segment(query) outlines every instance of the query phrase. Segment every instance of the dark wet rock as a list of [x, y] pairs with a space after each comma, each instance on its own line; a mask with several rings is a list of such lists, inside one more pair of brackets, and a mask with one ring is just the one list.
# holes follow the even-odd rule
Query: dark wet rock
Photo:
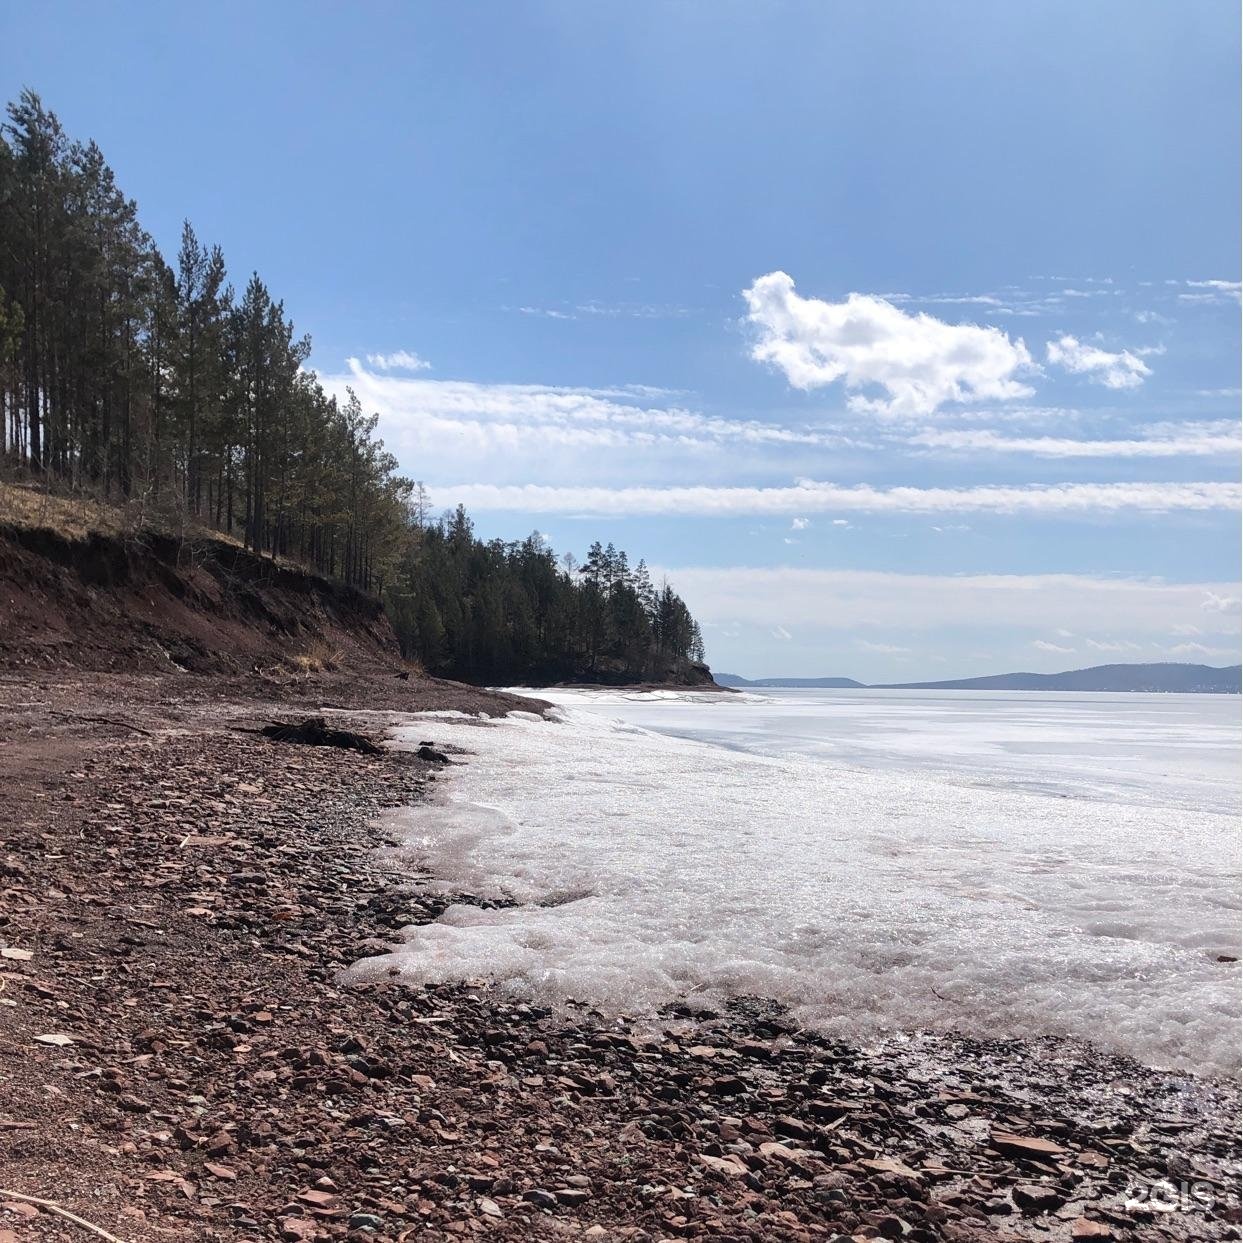
[[365, 736], [345, 730], [330, 728], [324, 717], [308, 717], [297, 723], [277, 723], [262, 727], [261, 733], [274, 741], [315, 746], [325, 746], [352, 750], [371, 755], [380, 755], [384, 753], [384, 749]]
[[544, 1189], [535, 1188], [523, 1192], [521, 1199], [539, 1208], [552, 1209], [557, 1207], [558, 1199], [556, 1195]]

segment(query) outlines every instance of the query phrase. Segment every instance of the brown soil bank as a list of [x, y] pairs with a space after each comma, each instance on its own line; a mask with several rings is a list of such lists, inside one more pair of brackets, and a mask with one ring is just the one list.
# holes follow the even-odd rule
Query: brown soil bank
[[79, 537], [0, 521], [0, 668], [65, 667], [101, 671], [153, 672], [180, 669], [201, 673], [239, 673], [272, 666], [398, 668], [397, 642], [379, 601], [357, 590], [259, 556], [208, 535], [189, 539], [149, 531], [134, 537], [94, 532]]

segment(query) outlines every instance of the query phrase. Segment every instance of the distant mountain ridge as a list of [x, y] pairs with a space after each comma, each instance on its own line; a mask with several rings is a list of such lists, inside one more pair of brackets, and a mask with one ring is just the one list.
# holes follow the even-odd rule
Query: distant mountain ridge
[[1086, 692], [1142, 692], [1239, 694], [1243, 685], [1243, 666], [1216, 667], [1171, 662], [1148, 664], [1110, 664], [1051, 674], [1020, 672], [951, 680], [867, 685], [847, 678], [782, 678], [750, 680], [730, 674], [717, 674], [715, 680], [722, 686], [745, 688], [781, 687], [954, 690], [1051, 690]]
[[849, 678], [777, 678], [750, 680], [731, 674], [715, 674], [714, 679], [720, 686], [735, 687], [766, 687], [843, 688], [866, 688], [864, 684]]

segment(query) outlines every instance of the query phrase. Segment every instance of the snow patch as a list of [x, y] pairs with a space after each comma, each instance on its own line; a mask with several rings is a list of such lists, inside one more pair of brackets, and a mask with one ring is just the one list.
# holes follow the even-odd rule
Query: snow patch
[[[851, 766], [816, 754], [762, 754], [661, 734], [581, 708], [560, 707], [548, 719], [525, 713], [488, 724], [436, 713], [434, 739], [471, 750], [471, 760], [442, 779], [438, 802], [397, 813], [408, 861], [430, 869], [442, 890], [508, 902], [495, 910], [454, 904], [432, 925], [408, 928], [397, 952], [358, 965], [365, 974], [391, 968], [418, 982], [491, 978], [516, 994], [558, 1004], [571, 998], [632, 1015], [693, 992], [703, 1002], [750, 992], [781, 999], [801, 1021], [857, 1038], [900, 1029], [955, 1029], [980, 1035], [1070, 1035], [1171, 1068], [1228, 1071], [1236, 1067], [1239, 1032], [1238, 969], [1215, 958], [1239, 953], [1237, 824], [1228, 812], [1196, 810], [1169, 800], [1068, 798], [1015, 785], [898, 768]], [[410, 746], [428, 734], [427, 717], [402, 732]]]

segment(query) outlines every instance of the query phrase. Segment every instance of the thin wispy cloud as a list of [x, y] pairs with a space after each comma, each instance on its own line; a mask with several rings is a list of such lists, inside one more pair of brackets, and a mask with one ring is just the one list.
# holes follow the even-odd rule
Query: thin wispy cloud
[[887, 293], [876, 295], [887, 301], [903, 305], [985, 307], [989, 315], [1028, 317], [1032, 318], [1055, 314], [1064, 306], [1065, 300], [1061, 294], [1035, 294], [1015, 287], [992, 293], [938, 293], [926, 294], [904, 293]]
[[789, 487], [590, 487], [543, 485], [497, 485], [466, 483], [433, 488], [438, 505], [465, 504], [469, 510], [605, 515], [786, 515], [811, 512], [936, 513], [982, 512], [1052, 516], [1146, 512], [1239, 510], [1241, 485], [1231, 482], [1162, 483], [1147, 482], [941, 488], [850, 486], [814, 481], [801, 481]]
[[967, 453], [1020, 454], [1046, 458], [1158, 458], [1224, 456], [1237, 456], [1243, 448], [1243, 437], [1238, 423], [1231, 420], [1156, 425], [1143, 437], [1120, 439], [1081, 439], [1047, 436], [1015, 436], [987, 429], [928, 429], [910, 436], [909, 444], [928, 448]]
[[560, 320], [571, 320], [575, 318], [574, 314], [569, 311], [552, 308], [529, 306], [522, 306], [515, 308], [517, 312], [524, 315]]
[[1111, 352], [1083, 342], [1068, 333], [1046, 345], [1046, 356], [1049, 363], [1112, 389], [1123, 389], [1139, 387], [1152, 371], [1137, 354], [1127, 350]]
[[668, 304], [658, 304], [629, 301], [613, 302], [592, 299], [569, 306], [555, 307], [528, 305], [504, 308], [528, 316], [566, 321], [595, 318], [614, 319], [648, 319], [653, 320], [686, 318], [693, 313], [690, 307]]
[[1198, 292], [1190, 293], [1180, 293], [1177, 298], [1183, 302], [1236, 304], [1240, 301], [1243, 284], [1236, 280], [1214, 279], [1190, 280], [1186, 282], [1187, 287]]
[[[750, 356], [779, 369], [793, 387], [808, 391], [840, 381], [849, 393], [847, 405], [857, 411], [890, 416], [928, 415], [947, 403], [978, 401], [1007, 401], [1029, 396], [1033, 391], [1021, 378], [1035, 368], [1023, 340], [1012, 340], [998, 328], [950, 324], [924, 313], [911, 315], [882, 298], [852, 292], [841, 303], [799, 296], [792, 277], [777, 270], [760, 277], [743, 292], [755, 337]], [[884, 396], [864, 395], [879, 390]]]
[[1240, 611], [1240, 600], [1238, 596], [1207, 590], [1201, 602], [1201, 609], [1206, 612], [1227, 615], [1238, 615]]
[[1032, 647], [1043, 652], [1062, 654], [1068, 654], [1074, 652], [1074, 648], [1057, 644], [1043, 639], [1037, 639], [1032, 642]]
[[[1129, 641], [1143, 651], [1168, 651], [1173, 629], [1194, 619], [1205, 622], [1199, 606], [1206, 595], [1238, 590], [1224, 583], [1172, 583], [1157, 579], [1061, 574], [1017, 575], [950, 575], [736, 565], [717, 567], [661, 567], [698, 616], [716, 625], [770, 625], [772, 601], [780, 600], [783, 625], [827, 631], [880, 630], [890, 642], [911, 642], [906, 637], [943, 628], [1008, 627], [1034, 641], [1052, 642], [1060, 633], [1098, 633], [1101, 616], [1126, 617]], [[1205, 644], [1228, 648], [1239, 627], [1237, 618], [1222, 617], [1211, 628], [1214, 634], [1198, 636]]]
[[381, 412], [381, 432], [389, 442], [419, 453], [459, 450], [503, 453], [551, 446], [573, 449], [653, 447], [689, 451], [730, 446], [839, 448], [855, 443], [838, 433], [820, 429], [711, 416], [678, 404], [655, 405], [650, 403], [678, 395], [640, 384], [613, 388], [583, 388], [525, 384], [495, 384], [389, 375], [370, 370], [357, 359], [348, 359], [348, 374], [319, 376], [326, 389], [342, 396], [347, 386], [357, 392], [365, 407]]
[[1168, 655], [1195, 661], [1203, 661], [1214, 660], [1239, 662], [1240, 654], [1237, 646], [1212, 646], [1196, 642], [1187, 642], [1175, 645], [1167, 649]]
[[691, 314], [690, 308], [676, 305], [643, 303], [630, 301], [622, 302], [607, 302], [596, 300], [590, 300], [576, 306], [576, 311], [583, 316], [599, 316], [609, 318], [662, 319], [685, 318]]
[[432, 367], [430, 363], [412, 351], [400, 350], [389, 354], [373, 353], [366, 356], [368, 364], [383, 371], [394, 370], [401, 370], [414, 372], [428, 370]]

